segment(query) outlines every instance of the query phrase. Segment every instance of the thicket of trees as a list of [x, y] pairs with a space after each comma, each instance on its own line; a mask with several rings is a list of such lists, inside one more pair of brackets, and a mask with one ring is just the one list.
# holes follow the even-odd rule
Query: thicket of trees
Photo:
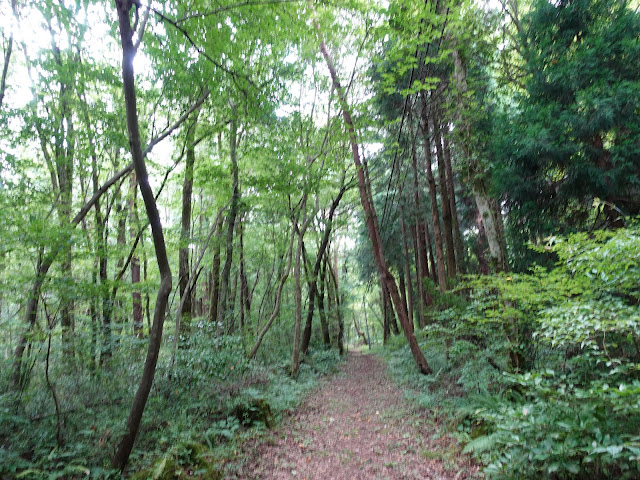
[[494, 5], [456, 0], [323, 3], [285, 0], [236, 2], [10, 1], [0, 6], [3, 65], [0, 83], [0, 332], [0, 475], [116, 476], [133, 462], [137, 471], [159, 458], [215, 476], [227, 440], [252, 423], [270, 424], [272, 415], [292, 404], [313, 375], [327, 371], [352, 343], [367, 342], [362, 308], [368, 308], [371, 341], [397, 347], [418, 386], [461, 384], [457, 396], [480, 394], [489, 406], [468, 402], [463, 437], [493, 475], [634, 477], [640, 454], [638, 403], [638, 225], [640, 165], [640, 17], [635, 3], [618, 0], [501, 0]]

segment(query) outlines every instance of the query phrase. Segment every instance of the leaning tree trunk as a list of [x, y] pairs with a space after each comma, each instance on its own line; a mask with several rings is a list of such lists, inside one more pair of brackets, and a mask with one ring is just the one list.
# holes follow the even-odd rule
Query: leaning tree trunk
[[343, 89], [337, 75], [332, 61], [325, 44], [318, 22], [314, 18], [314, 24], [320, 38], [320, 49], [329, 70], [333, 85], [338, 95], [351, 146], [353, 158], [357, 175], [361, 201], [365, 215], [365, 219], [376, 262], [382, 281], [386, 284], [399, 317], [404, 332], [417, 365], [421, 373], [427, 374], [432, 372], [419, 346], [411, 327], [411, 322], [404, 307], [394, 278], [387, 265], [384, 254], [374, 205], [370, 200], [371, 192], [368, 191], [364, 168], [361, 162], [357, 137], [349, 106]]
[[112, 461], [114, 467], [122, 471], [127, 464], [139, 427], [154, 378], [161, 343], [163, 326], [168, 299], [172, 289], [172, 276], [168, 260], [159, 212], [150, 185], [141, 145], [137, 111], [133, 60], [137, 50], [132, 41], [133, 33], [130, 23], [130, 12], [132, 5], [129, 0], [116, 0], [119, 27], [123, 54], [122, 61], [122, 73], [126, 115], [130, 148], [140, 190], [151, 227], [153, 240], [161, 281], [156, 300], [153, 322], [149, 338], [148, 349], [143, 372], [126, 424], [126, 429]]

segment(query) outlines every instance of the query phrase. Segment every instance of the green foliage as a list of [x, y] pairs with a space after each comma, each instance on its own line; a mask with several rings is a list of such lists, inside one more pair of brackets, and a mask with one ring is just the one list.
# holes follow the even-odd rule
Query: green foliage
[[392, 351], [386, 353], [391, 372], [418, 392], [411, 395], [422, 405], [433, 409], [444, 408], [466, 444], [465, 450], [486, 464], [485, 472], [492, 478], [637, 478], [639, 474], [640, 430], [640, 311], [638, 303], [640, 228], [634, 223], [629, 228], [549, 238], [546, 246], [537, 248], [558, 258], [556, 266], [549, 270], [536, 266], [527, 274], [504, 274], [481, 277], [467, 277], [456, 289], [466, 299], [445, 310], [434, 310], [422, 341], [429, 361], [436, 373], [423, 378], [411, 372], [407, 349], [392, 345]]
[[[232, 457], [242, 438], [274, 425], [284, 412], [295, 407], [303, 395], [316, 385], [318, 376], [334, 371], [340, 359], [335, 351], [312, 351], [307, 363], [302, 365], [298, 379], [290, 379], [287, 366], [288, 349], [280, 351], [282, 367], [269, 367], [256, 362], [247, 362], [242, 337], [220, 336], [200, 318], [193, 318], [196, 330], [178, 351], [173, 370], [169, 371], [170, 351], [162, 349], [153, 394], [149, 400], [142, 431], [132, 458], [131, 471], [140, 471], [135, 478], [181, 478], [188, 474], [201, 479], [221, 478], [219, 460]], [[50, 390], [46, 386], [39, 363], [35, 364], [29, 388], [20, 395], [7, 392], [0, 397], [0, 477], [33, 479], [58, 478], [120, 478], [119, 474], [110, 470], [108, 450], [121, 433], [130, 400], [122, 392], [133, 391], [138, 379], [137, 369], [132, 369], [128, 362], [141, 357], [140, 341], [130, 336], [123, 336], [118, 339], [121, 354], [100, 370], [69, 368], [57, 352], [51, 359], [50, 377], [54, 384], [63, 414], [65, 444], [56, 446], [56, 417]], [[5, 373], [10, 373], [9, 363], [3, 360], [1, 382], [6, 382]]]
[[[510, 225], [522, 238], [531, 239], [554, 232], [566, 233], [584, 228], [594, 221], [615, 222], [620, 213], [611, 207], [613, 203], [626, 214], [637, 214], [637, 174], [640, 168], [640, 154], [636, 141], [640, 128], [637, 114], [640, 103], [640, 85], [636, 73], [640, 60], [640, 48], [637, 41], [640, 30], [640, 18], [627, 1], [609, 0], [567, 1], [552, 2], [542, 0], [533, 2], [531, 12], [522, 19], [522, 29], [517, 40], [522, 57], [525, 94], [516, 98], [518, 104], [505, 106], [506, 116], [497, 120], [492, 138], [499, 192], [510, 206]], [[605, 217], [594, 219], [591, 214], [591, 204], [594, 198], [606, 199]]]

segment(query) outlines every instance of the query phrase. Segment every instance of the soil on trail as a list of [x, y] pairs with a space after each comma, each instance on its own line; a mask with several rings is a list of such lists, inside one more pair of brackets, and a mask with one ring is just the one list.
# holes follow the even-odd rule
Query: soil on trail
[[350, 353], [339, 373], [324, 380], [299, 408], [283, 421], [279, 427], [260, 440], [249, 442], [243, 448], [247, 461], [231, 477], [247, 479], [349, 479], [464, 479], [476, 477], [478, 469], [467, 457], [460, 454], [460, 448], [452, 439], [438, 438], [432, 421], [422, 412], [411, 407], [404, 398], [402, 392], [389, 377], [383, 364], [373, 355]]

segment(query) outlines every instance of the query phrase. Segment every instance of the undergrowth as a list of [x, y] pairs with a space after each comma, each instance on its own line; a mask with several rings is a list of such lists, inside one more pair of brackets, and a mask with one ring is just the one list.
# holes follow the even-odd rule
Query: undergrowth
[[415, 332], [434, 374], [421, 376], [413, 365], [409, 350], [402, 339], [394, 339], [381, 353], [387, 361], [391, 375], [407, 388], [407, 396], [445, 421], [446, 430], [455, 432], [465, 445], [464, 452], [472, 454], [484, 465], [486, 477], [500, 479], [640, 479], [640, 300], [637, 287], [640, 281], [640, 229], [633, 227], [612, 232], [604, 231], [551, 239], [544, 249], [557, 255], [558, 262], [553, 269], [534, 268], [527, 274], [506, 274], [465, 278], [455, 290], [456, 300], [436, 298], [437, 309], [431, 311], [426, 328]]
[[[311, 352], [295, 380], [288, 376], [287, 351], [272, 352], [268, 363], [246, 361], [242, 337], [218, 336], [202, 324], [178, 350], [174, 367], [170, 370], [170, 337], [160, 358], [154, 384], [125, 477], [162, 479], [187, 478], [222, 479], [223, 463], [234, 460], [243, 439], [271, 426], [288, 410], [296, 406], [302, 395], [314, 386], [318, 377], [334, 370], [339, 360], [337, 352], [323, 350]], [[61, 416], [56, 416], [50, 388], [46, 384], [42, 363], [35, 361], [28, 385], [19, 393], [0, 394], [0, 479], [73, 479], [78, 478], [115, 479], [123, 476], [110, 468], [109, 460], [121, 435], [139, 377], [144, 352], [139, 341], [122, 335], [118, 343], [118, 354], [100, 369], [94, 370], [77, 362], [70, 365], [57, 358], [51, 361], [49, 375], [59, 403]], [[10, 363], [4, 362], [0, 381], [7, 382]], [[62, 442], [55, 441], [59, 429]]]

